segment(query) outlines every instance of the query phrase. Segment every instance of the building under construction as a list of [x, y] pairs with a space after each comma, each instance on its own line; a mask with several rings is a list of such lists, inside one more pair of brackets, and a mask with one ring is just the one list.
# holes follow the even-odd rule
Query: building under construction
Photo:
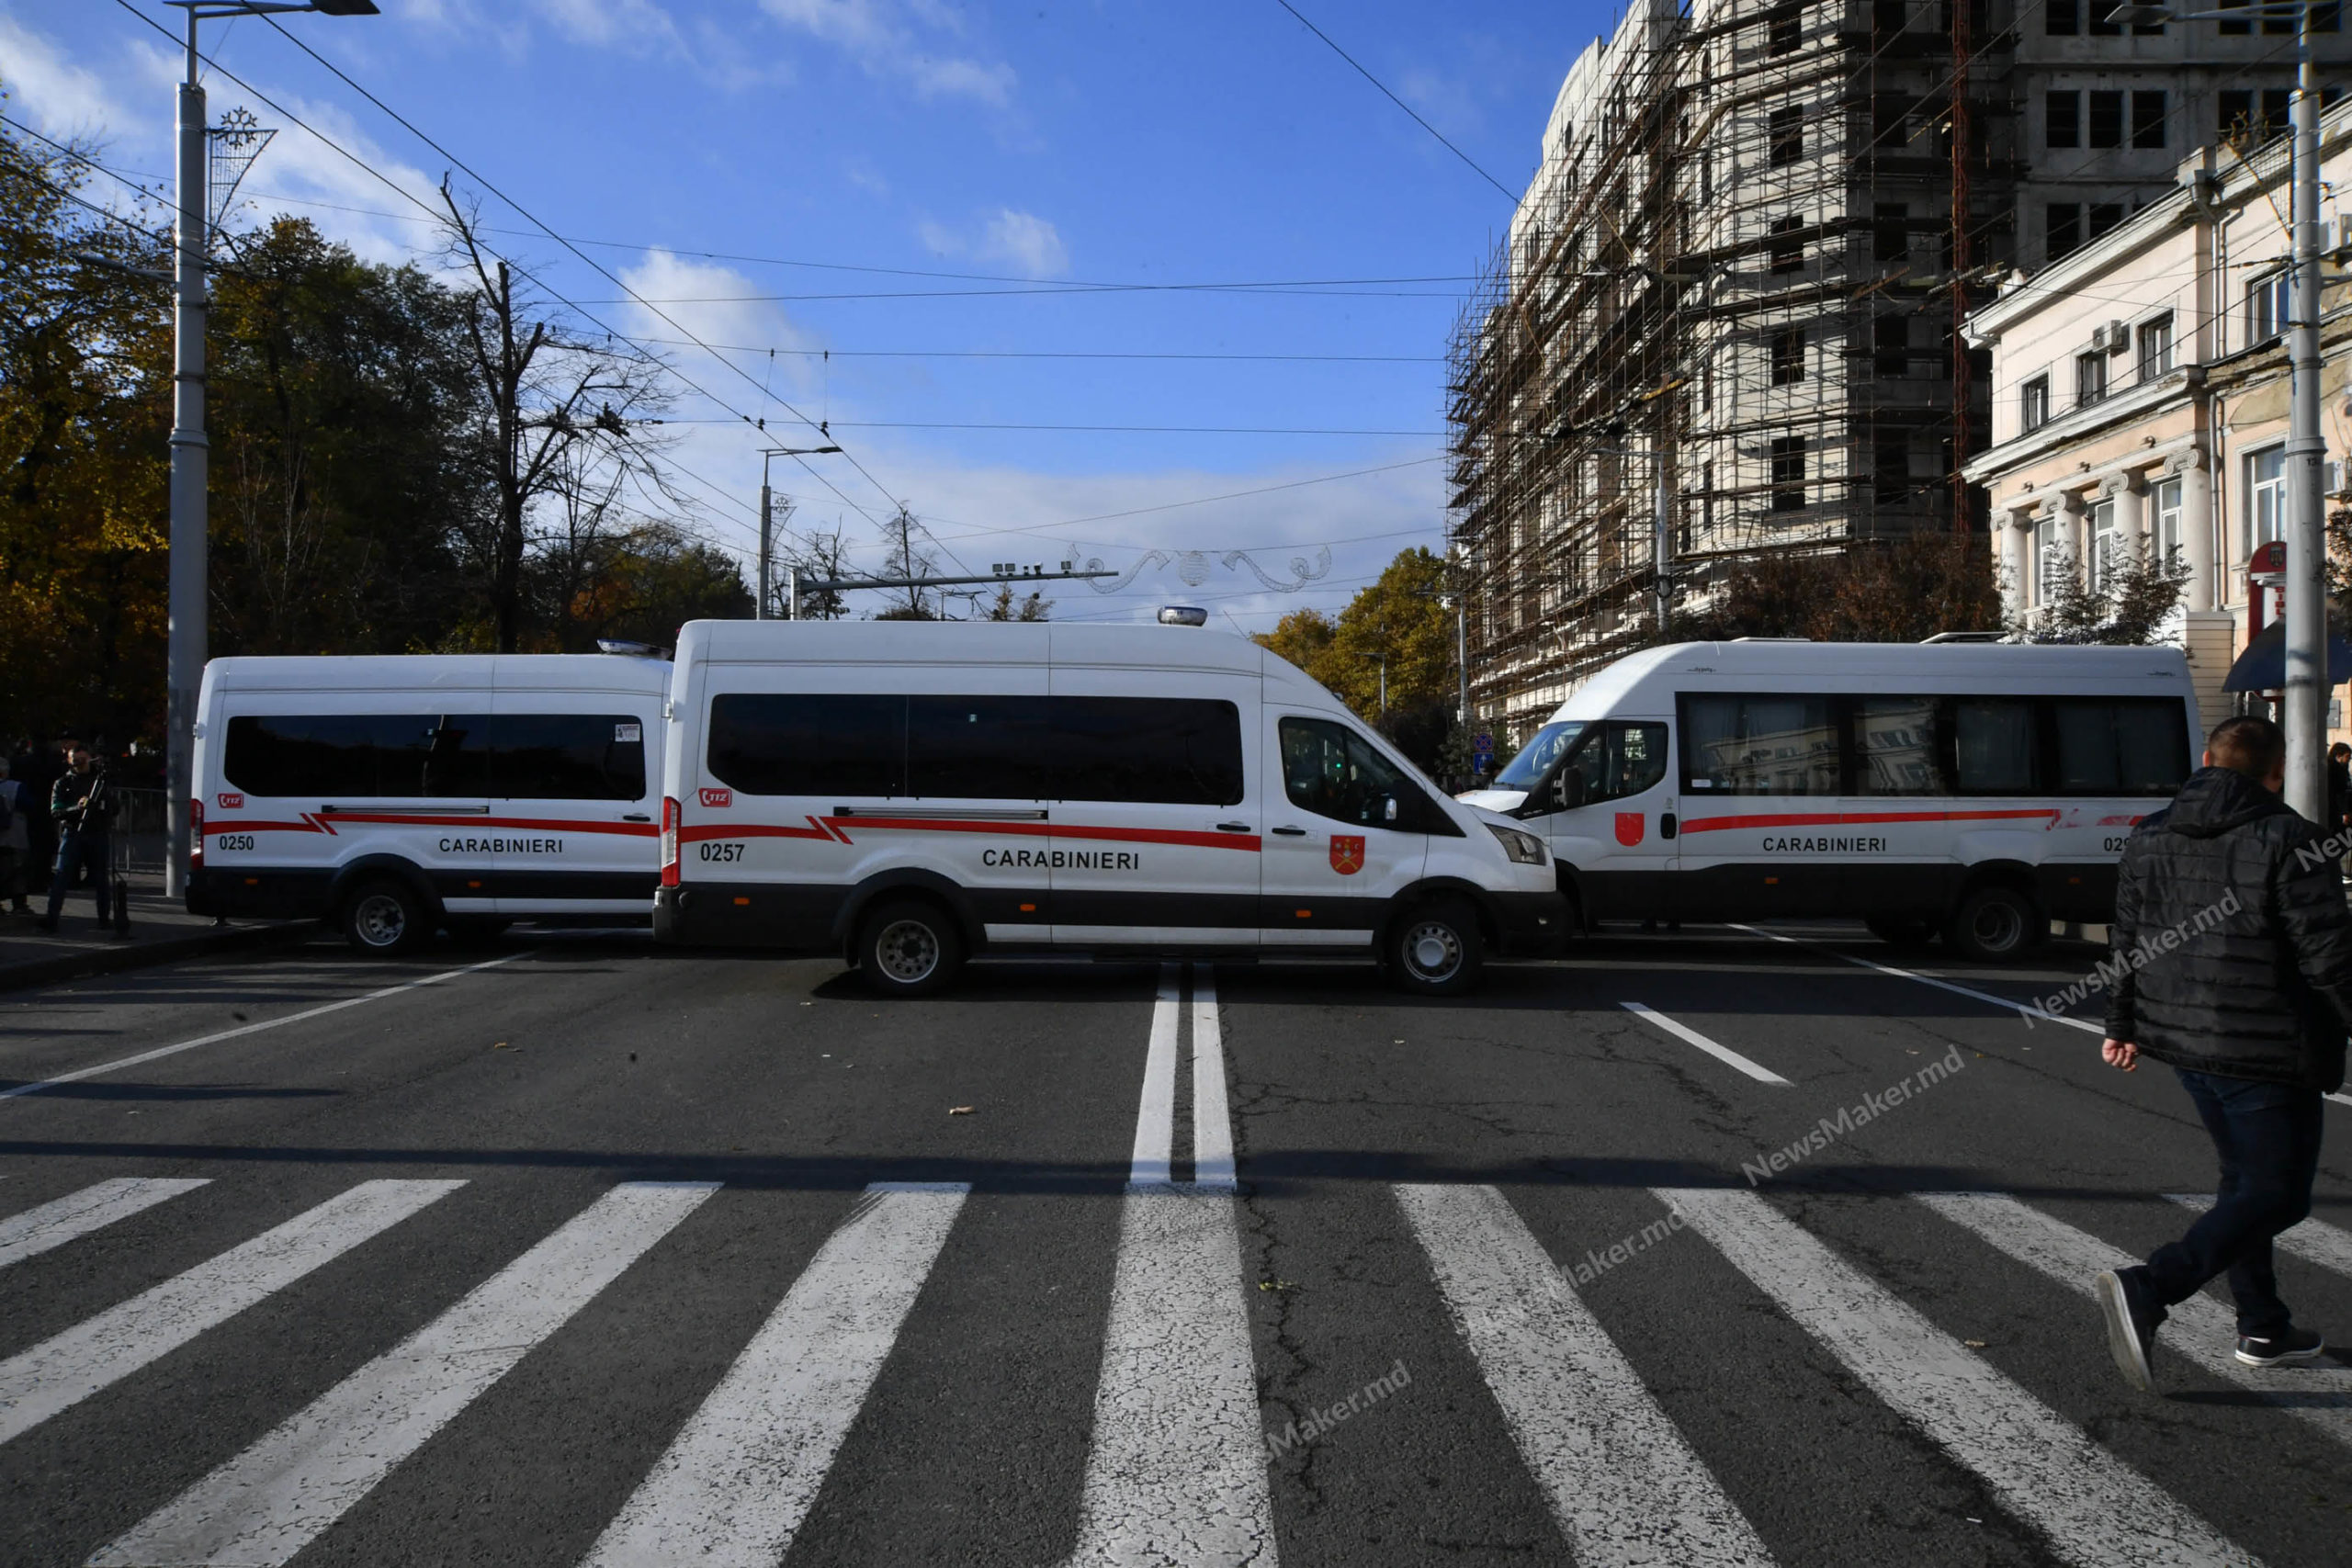
[[1922, 529], [1983, 529], [1982, 502], [1959, 479], [1960, 462], [1986, 442], [1990, 404], [1984, 367], [1956, 329], [2013, 268], [2064, 253], [2168, 188], [2178, 159], [2198, 143], [2281, 130], [2293, 55], [2249, 22], [2127, 28], [2103, 20], [2107, 0], [1641, 0], [1611, 37], [1589, 47], [1565, 80], [1544, 135], [1543, 161], [1461, 321], [1453, 348], [1451, 540], [1470, 591], [1472, 705], [1514, 742], [1594, 669], [1658, 637], [1663, 612], [1702, 609], [1733, 564], [1769, 552], [1829, 553]]

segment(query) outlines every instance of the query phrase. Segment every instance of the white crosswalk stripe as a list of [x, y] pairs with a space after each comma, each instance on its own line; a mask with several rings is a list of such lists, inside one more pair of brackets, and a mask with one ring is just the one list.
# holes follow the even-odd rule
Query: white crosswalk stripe
[[[2283, 1251], [2336, 1273], [2352, 1278], [2352, 1232], [2315, 1219], [2307, 1218], [2273, 1239], [2274, 1249]], [[2171, 1201], [2199, 1212], [2211, 1208], [2215, 1201], [2211, 1195], [2167, 1194]]]
[[[2201, 1293], [2171, 1307], [2169, 1320], [2157, 1335], [2157, 1348], [2178, 1352], [2207, 1371], [2254, 1390], [2338, 1440], [2352, 1445], [2352, 1370], [2330, 1363], [2268, 1369], [2247, 1367], [2234, 1360], [2235, 1315], [2220, 1303]], [[2005, 1194], [1975, 1192], [1917, 1193], [1918, 1201], [2079, 1295], [2095, 1300], [2094, 1276], [2100, 1270], [2131, 1267], [2141, 1259]]]
[[2008, 1512], [2041, 1532], [2059, 1559], [2088, 1568], [2182, 1568], [2252, 1560], [2151, 1483], [1897, 1298], [1875, 1284], [1755, 1192], [1730, 1189], [1659, 1189], [1656, 1193], [1889, 1406], [1988, 1484]]
[[1748, 1522], [1642, 1383], [1638, 1375], [1499, 1192], [1490, 1186], [1403, 1185], [1395, 1192], [1430, 1263], [1452, 1315], [1470, 1346], [1522, 1457], [1539, 1481], [1581, 1568], [1631, 1568], [1653, 1564], [1769, 1564], [1772, 1560]]
[[616, 1187], [404, 1342], [363, 1368], [92, 1558], [92, 1568], [214, 1564], [262, 1568], [288, 1561], [709, 1197], [717, 1183], [627, 1183]]
[[385, 1179], [364, 1182], [204, 1264], [198, 1266], [0, 1364], [0, 1442], [6, 1442], [153, 1361], [464, 1185], [458, 1179]]
[[105, 1180], [0, 1222], [0, 1269], [51, 1249], [183, 1193], [207, 1185], [206, 1179], [115, 1179]]
[[661, 1568], [684, 1562], [716, 1568], [769, 1568], [781, 1560], [813, 1503], [839, 1447], [868, 1393], [967, 1197], [965, 1184], [876, 1184], [832, 1235], [605, 1532], [585, 1561], [594, 1568]]

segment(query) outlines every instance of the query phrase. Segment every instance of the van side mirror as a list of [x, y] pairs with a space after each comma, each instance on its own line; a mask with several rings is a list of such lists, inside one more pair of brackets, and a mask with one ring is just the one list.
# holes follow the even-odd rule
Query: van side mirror
[[1571, 809], [1579, 807], [1586, 803], [1586, 782], [1581, 773], [1570, 767], [1556, 775], [1553, 786], [1553, 795], [1556, 809]]
[[1384, 796], [1383, 807], [1383, 821], [1392, 824], [1398, 820], [1400, 813], [1399, 803], [1394, 795]]

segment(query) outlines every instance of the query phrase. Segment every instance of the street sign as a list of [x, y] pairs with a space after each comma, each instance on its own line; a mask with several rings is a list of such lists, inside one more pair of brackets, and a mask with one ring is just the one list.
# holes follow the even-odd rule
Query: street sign
[[1473, 753], [1482, 756], [1493, 754], [1495, 748], [1495, 740], [1491, 732], [1479, 732], [1473, 738]]

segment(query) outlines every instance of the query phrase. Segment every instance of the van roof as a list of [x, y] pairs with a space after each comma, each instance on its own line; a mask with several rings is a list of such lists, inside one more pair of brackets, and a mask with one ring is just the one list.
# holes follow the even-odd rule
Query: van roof
[[2035, 682], [2176, 679], [2185, 686], [2188, 676], [2183, 650], [2170, 647], [1969, 643], [1819, 642], [1761, 640], [1667, 644], [1629, 654], [1606, 667], [1571, 694], [1560, 711], [1601, 712], [1652, 678], [1690, 674], [1851, 681], [1921, 678], [1986, 681], [2005, 689], [2031, 690]]
[[680, 631], [678, 662], [771, 662], [1073, 665], [1185, 670], [1257, 675], [1282, 662], [1245, 637], [1206, 628], [1127, 624], [856, 621], [689, 621]]
[[667, 660], [600, 654], [571, 655], [417, 655], [232, 657], [210, 660], [206, 671], [213, 690], [376, 691], [397, 689], [594, 691], [640, 693], [666, 691], [672, 668]]

